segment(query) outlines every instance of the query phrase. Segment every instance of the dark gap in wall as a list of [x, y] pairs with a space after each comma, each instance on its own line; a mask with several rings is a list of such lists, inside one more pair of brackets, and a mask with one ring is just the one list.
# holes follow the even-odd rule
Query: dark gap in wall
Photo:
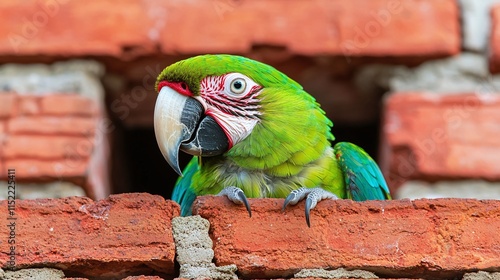
[[[132, 192], [146, 192], [159, 195], [170, 199], [172, 190], [178, 176], [168, 164], [163, 157], [157, 145], [153, 128], [142, 128], [140, 129], [125, 129], [123, 133], [124, 145], [124, 151], [127, 169]], [[191, 156], [181, 152], [179, 156], [180, 167], [185, 166], [191, 157]]]
[[339, 142], [350, 142], [362, 148], [376, 161], [378, 161], [377, 155], [378, 155], [379, 140], [380, 126], [378, 120], [368, 123], [355, 125], [353, 124], [346, 124], [336, 123], [332, 129], [335, 139], [334, 145]]
[[[157, 145], [153, 128], [150, 129], [124, 129], [122, 134], [123, 148], [124, 149], [122, 159], [126, 162], [116, 163], [115, 164], [125, 165], [125, 174], [129, 179], [131, 192], [145, 192], [160, 195], [166, 198], [170, 198], [173, 186], [174, 186], [178, 176], [167, 163], [164, 159]], [[335, 143], [342, 141], [352, 142], [361, 147], [376, 159], [378, 144], [379, 127], [377, 122], [359, 125], [348, 125], [336, 124], [334, 128], [334, 134], [336, 138]], [[180, 152], [180, 166], [185, 166], [191, 157], [190, 155]], [[119, 176], [124, 176], [123, 171], [121, 175], [117, 174], [112, 177]], [[123, 181], [123, 177], [118, 180]]]

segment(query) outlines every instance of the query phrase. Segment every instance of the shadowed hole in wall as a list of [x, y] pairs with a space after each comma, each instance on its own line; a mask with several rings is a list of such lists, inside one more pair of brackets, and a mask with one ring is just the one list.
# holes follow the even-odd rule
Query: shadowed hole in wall
[[[116, 169], [117, 161], [121, 161], [120, 165], [122, 170], [119, 174], [126, 174], [125, 176], [119, 175], [115, 172], [113, 179], [115, 192], [146, 192], [160, 195], [166, 198], [170, 198], [173, 187], [177, 179], [177, 175], [164, 159], [157, 145], [153, 128], [149, 129], [124, 129], [120, 137], [122, 142], [119, 146], [127, 152], [122, 154], [120, 158], [114, 158], [114, 164]], [[357, 125], [351, 125], [335, 124], [334, 131], [336, 142], [345, 141], [353, 142], [362, 147], [376, 159], [377, 152], [379, 129], [378, 122], [374, 122], [369, 124]], [[180, 166], [185, 166], [192, 156], [180, 152]], [[125, 190], [123, 184], [127, 185]]]

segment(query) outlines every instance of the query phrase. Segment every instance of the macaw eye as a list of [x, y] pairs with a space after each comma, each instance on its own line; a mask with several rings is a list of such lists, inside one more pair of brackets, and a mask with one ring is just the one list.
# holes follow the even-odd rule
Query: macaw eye
[[221, 93], [232, 98], [242, 99], [254, 90], [262, 88], [257, 84], [250, 78], [240, 73], [229, 73], [223, 76], [224, 80], [224, 84], [222, 90], [221, 88]]
[[240, 78], [237, 78], [230, 82], [230, 89], [232, 93], [237, 94], [241, 94], [245, 92], [246, 88], [246, 82], [244, 79]]

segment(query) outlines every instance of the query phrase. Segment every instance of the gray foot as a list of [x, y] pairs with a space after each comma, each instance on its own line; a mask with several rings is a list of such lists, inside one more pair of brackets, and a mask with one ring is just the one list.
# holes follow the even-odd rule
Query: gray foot
[[306, 197], [305, 208], [305, 212], [306, 222], [309, 228], [310, 226], [310, 210], [315, 208], [318, 202], [325, 199], [339, 199], [336, 195], [321, 188], [317, 187], [318, 188], [301, 188], [294, 190], [286, 197], [282, 210], [284, 211], [287, 205], [295, 205]]
[[225, 196], [231, 201], [236, 204], [240, 204], [238, 205], [244, 204], [248, 212], [250, 217], [251, 217], [251, 210], [247, 199], [243, 191], [239, 188], [232, 186], [228, 186], [230, 187], [225, 187], [222, 191], [217, 194], [217, 196]]

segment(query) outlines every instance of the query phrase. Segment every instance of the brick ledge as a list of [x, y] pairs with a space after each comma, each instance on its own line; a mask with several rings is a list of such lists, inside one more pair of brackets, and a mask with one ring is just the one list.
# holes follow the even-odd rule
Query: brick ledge
[[[215, 265], [219, 267], [231, 264], [237, 265], [239, 278], [278, 278], [291, 277], [302, 268], [349, 269], [361, 269], [373, 272], [380, 277], [456, 278], [468, 272], [500, 270], [500, 237], [497, 232], [500, 227], [500, 201], [465, 199], [433, 199], [355, 202], [348, 200], [322, 201], [312, 212], [312, 226], [308, 229], [304, 217], [304, 202], [281, 211], [283, 199], [249, 199], [253, 212], [251, 219], [243, 207], [233, 204], [223, 197], [206, 196], [196, 199], [194, 211], [210, 222], [209, 235], [213, 243]], [[149, 194], [129, 194], [113, 195], [102, 201], [94, 202], [87, 198], [74, 197], [59, 199], [16, 200], [17, 225], [16, 230], [17, 257], [16, 269], [35, 267], [50, 267], [63, 269], [66, 275], [93, 278], [111, 274], [115, 278], [133, 275], [157, 275], [168, 278], [178, 274], [174, 261], [174, 245], [171, 219], [179, 215], [179, 207], [174, 203]], [[0, 240], [0, 266], [8, 270], [8, 248], [6, 240]], [[8, 227], [0, 227], [0, 236], [9, 236]], [[7, 211], [0, 211], [0, 220], [7, 221]], [[7, 201], [0, 201], [0, 209], [7, 209]], [[105, 265], [104, 269], [94, 269], [98, 264]]]

